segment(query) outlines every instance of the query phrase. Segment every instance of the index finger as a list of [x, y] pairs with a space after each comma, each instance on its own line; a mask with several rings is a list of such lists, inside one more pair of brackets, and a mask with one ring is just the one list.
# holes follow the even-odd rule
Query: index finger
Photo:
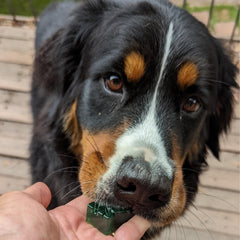
[[47, 208], [51, 200], [51, 194], [50, 190], [46, 184], [42, 182], [38, 182], [24, 190], [23, 192], [27, 194], [32, 198], [41, 204], [46, 208]]
[[87, 197], [84, 195], [82, 195], [78, 197], [66, 204], [69, 205], [79, 210], [82, 214], [82, 215], [86, 216], [87, 212], [87, 207], [90, 202], [92, 202], [92, 200], [91, 200]]

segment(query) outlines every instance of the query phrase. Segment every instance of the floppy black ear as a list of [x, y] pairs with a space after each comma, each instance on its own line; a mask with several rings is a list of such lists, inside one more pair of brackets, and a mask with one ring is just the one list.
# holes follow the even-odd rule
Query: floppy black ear
[[[34, 67], [32, 87], [32, 107], [33, 113], [35, 120], [41, 114], [45, 116], [45, 122], [48, 121], [49, 125], [57, 119], [58, 119], [59, 111], [64, 111], [65, 106], [67, 106], [66, 99], [71, 102], [72, 101], [71, 96], [63, 100], [65, 95], [75, 78], [78, 76], [77, 80], [80, 81], [79, 77], [83, 75], [78, 72], [81, 66], [83, 53], [87, 54], [90, 49], [85, 49], [91, 34], [101, 21], [102, 13], [107, 6], [100, 0], [90, 0], [85, 3], [76, 3], [74, 10], [68, 19], [62, 19], [63, 22], [66, 21], [66, 23], [61, 23], [61, 25], [52, 27], [51, 30], [52, 33], [49, 37], [48, 26], [49, 20], [53, 19], [47, 15], [50, 14], [49, 9], [46, 14], [47, 19], [41, 23], [41, 17], [40, 19], [41, 33], [44, 33], [44, 29], [48, 34], [48, 38], [42, 41], [36, 52]], [[87, 63], [82, 64], [83, 68]]]
[[[46, 14], [52, 14], [55, 18], [58, 13], [55, 13], [56, 10], [49, 11], [45, 14], [43, 14], [43, 19], [40, 18], [40, 22], [41, 32], [44, 33], [44, 28], [47, 35], [55, 29], [55, 33], [53, 32], [52, 36], [48, 37], [37, 51], [35, 61], [35, 73], [34, 77], [40, 77], [41, 84], [48, 89], [49, 92], [58, 90], [58, 93], [65, 93], [73, 80], [76, 72], [80, 65], [82, 56], [83, 50], [87, 42], [89, 42], [89, 36], [100, 22], [100, 19], [105, 8], [105, 4], [100, 1], [92, 0], [86, 3], [76, 3], [75, 8], [71, 5], [72, 12], [66, 11], [71, 15], [66, 19], [61, 19], [62, 22], [66, 22], [53, 27], [49, 31], [48, 23], [52, 18]], [[47, 17], [46, 21], [44, 21], [44, 17]], [[60, 8], [62, 3], [59, 3]], [[43, 26], [44, 23], [47, 26]]]
[[216, 82], [217, 88], [217, 94], [216, 111], [210, 115], [209, 120], [209, 132], [207, 144], [210, 149], [216, 158], [219, 158], [219, 137], [222, 132], [227, 132], [233, 115], [234, 105], [233, 88], [239, 88], [236, 81], [237, 67], [233, 63], [230, 57], [232, 55], [230, 54], [227, 55], [225, 51], [220, 42], [216, 40], [216, 47], [218, 58], [218, 78]]

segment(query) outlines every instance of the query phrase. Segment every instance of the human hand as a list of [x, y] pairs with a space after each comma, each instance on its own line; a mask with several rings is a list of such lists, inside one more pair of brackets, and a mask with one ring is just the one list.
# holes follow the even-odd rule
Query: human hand
[[110, 236], [106, 236], [85, 221], [86, 218], [87, 206], [90, 200], [84, 196], [80, 196], [67, 204], [48, 211], [46, 209], [50, 202], [51, 198], [51, 193], [48, 187], [43, 183], [36, 183], [22, 192], [12, 192], [4, 194], [0, 198], [0, 240], [24, 240], [28, 239], [39, 240], [112, 240], [136, 240], [140, 239], [146, 230], [150, 227], [150, 223], [144, 219], [138, 216], [135, 216], [126, 223], [121, 226], [115, 233], [114, 237]]

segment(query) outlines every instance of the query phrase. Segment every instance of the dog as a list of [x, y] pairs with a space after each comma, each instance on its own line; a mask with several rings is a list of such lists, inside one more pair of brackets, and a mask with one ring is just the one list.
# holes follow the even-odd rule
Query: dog
[[49, 6], [41, 16], [37, 27], [36, 44], [36, 55], [34, 65], [31, 102], [34, 120], [30, 159], [33, 182], [43, 181], [48, 184], [53, 194], [49, 209], [65, 203], [82, 194], [103, 205], [131, 209], [132, 213], [143, 217], [151, 221], [152, 226], [143, 238], [150, 239], [159, 235], [162, 229], [181, 216], [193, 200], [198, 190], [199, 176], [207, 164], [206, 159], [208, 148], [217, 159], [219, 155], [219, 136], [228, 130], [233, 113], [233, 88], [239, 88], [235, 80], [237, 69], [227, 52], [219, 41], [210, 35], [206, 27], [184, 10], [173, 5], [166, 0], [91, 0], [77, 3], [71, 2], [55, 3]]

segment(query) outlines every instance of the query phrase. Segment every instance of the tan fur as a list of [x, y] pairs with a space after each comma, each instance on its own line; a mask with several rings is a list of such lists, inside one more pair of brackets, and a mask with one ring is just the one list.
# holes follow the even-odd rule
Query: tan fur
[[169, 224], [180, 216], [184, 209], [186, 202], [186, 194], [184, 186], [183, 177], [182, 166], [184, 162], [184, 158], [181, 155], [180, 147], [177, 140], [176, 136], [172, 133], [172, 147], [173, 145], [172, 154], [172, 159], [174, 160], [175, 164], [176, 167], [174, 180], [171, 199], [169, 203], [165, 208], [160, 210], [159, 214], [160, 214], [161, 221], [157, 224], [158, 228], [160, 226], [165, 226]]
[[145, 70], [145, 63], [144, 58], [140, 53], [133, 51], [130, 53], [129, 53], [125, 59], [124, 64], [124, 71], [127, 77], [127, 81], [132, 83], [136, 83], [140, 81], [144, 74]]
[[80, 144], [81, 138], [81, 130], [79, 126], [76, 112], [77, 108], [77, 100], [74, 101], [74, 102], [67, 113], [66, 114], [64, 118], [64, 127], [63, 125], [64, 130], [71, 141], [70, 149], [73, 151], [77, 158], [81, 158], [80, 157], [82, 154], [82, 148]]
[[115, 150], [115, 144], [117, 139], [125, 130], [125, 126], [120, 126], [117, 131], [112, 130], [112, 131], [101, 132], [96, 134], [90, 134], [87, 130], [83, 130], [81, 144], [83, 151], [82, 163], [79, 175], [79, 179], [81, 184], [82, 192], [92, 199], [95, 199], [95, 192], [97, 184], [100, 178], [104, 175], [107, 170], [109, 166], [109, 161], [110, 157], [114, 154]]
[[180, 85], [181, 90], [183, 90], [188, 87], [194, 84], [195, 84], [196, 81], [198, 77], [199, 73], [197, 66], [192, 62], [187, 62], [181, 67], [178, 73], [177, 80], [179, 87]]

